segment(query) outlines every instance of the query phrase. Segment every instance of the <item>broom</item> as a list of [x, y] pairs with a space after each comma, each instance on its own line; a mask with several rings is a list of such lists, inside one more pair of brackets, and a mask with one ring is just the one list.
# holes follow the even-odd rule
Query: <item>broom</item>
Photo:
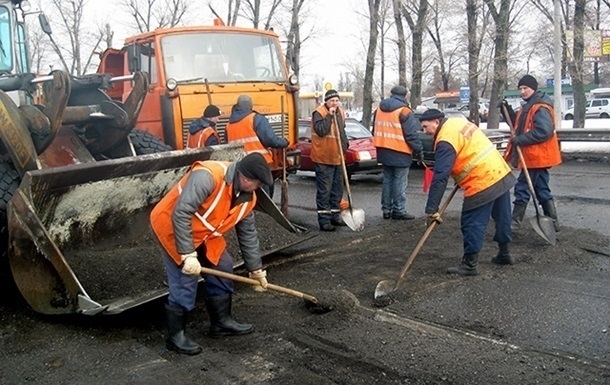
[[[282, 161], [283, 175], [281, 183], [281, 193], [280, 210], [285, 217], [288, 218], [288, 185], [286, 177], [286, 165], [287, 161], [286, 152], [286, 148], [283, 148], [282, 151], [283, 157]], [[285, 136], [284, 127], [285, 122], [284, 111], [284, 97], [282, 94], [281, 99], [281, 120], [282, 130], [283, 136]]]

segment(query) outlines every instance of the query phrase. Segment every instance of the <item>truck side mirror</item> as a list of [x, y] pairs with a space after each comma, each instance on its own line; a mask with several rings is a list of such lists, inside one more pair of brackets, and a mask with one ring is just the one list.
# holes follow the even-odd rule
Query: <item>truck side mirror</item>
[[43, 13], [39, 13], [39, 17], [38, 15], [40, 25], [43, 32], [48, 35], [50, 36], [52, 34], [52, 30], [47, 18], [46, 19], [46, 15]]
[[141, 50], [139, 45], [135, 44], [131, 44], [126, 47], [128, 62], [128, 68], [131, 73], [141, 70]]

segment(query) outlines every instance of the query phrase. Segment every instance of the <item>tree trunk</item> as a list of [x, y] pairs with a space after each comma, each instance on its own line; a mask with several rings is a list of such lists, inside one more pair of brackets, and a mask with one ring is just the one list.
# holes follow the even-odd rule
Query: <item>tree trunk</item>
[[570, 65], [570, 71], [572, 75], [572, 83], [574, 94], [574, 116], [573, 127], [582, 128], [585, 123], [585, 109], [586, 99], [584, 91], [584, 79], [583, 68], [584, 58], [584, 24], [586, 0], [575, 0], [574, 23], [574, 34], [573, 59]]
[[467, 0], [466, 4], [467, 20], [468, 42], [468, 56], [469, 78], [469, 86], [470, 90], [469, 101], [469, 120], [478, 125], [480, 119], [478, 107], [479, 103], [478, 88], [478, 83], [479, 73], [478, 69], [479, 61], [480, 45], [477, 36], [477, 16], [478, 0]]
[[393, 0], [394, 19], [396, 27], [397, 32], [398, 60], [398, 74], [399, 84], [407, 88], [406, 65], [406, 42], [403, 24], [402, 23], [402, 17], [401, 13], [400, 0]]
[[363, 90], [363, 109], [362, 124], [366, 127], [370, 127], [371, 120], [373, 99], [372, 94], [373, 81], [375, 65], [375, 57], [379, 32], [378, 31], [379, 8], [381, 0], [368, 0], [369, 10], [369, 42], [367, 54]]

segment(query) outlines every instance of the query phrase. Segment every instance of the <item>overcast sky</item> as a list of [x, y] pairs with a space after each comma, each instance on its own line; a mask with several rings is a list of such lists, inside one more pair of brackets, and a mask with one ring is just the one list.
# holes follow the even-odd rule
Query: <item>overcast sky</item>
[[[364, 64], [361, 34], [367, 34], [368, 24], [360, 17], [354, 9], [354, 4], [366, 2], [353, 0], [307, 0], [306, 3], [311, 16], [307, 16], [306, 23], [302, 25], [303, 33], [307, 33], [315, 25], [316, 37], [305, 42], [301, 56], [301, 86], [307, 91], [316, 75], [336, 85], [340, 73], [345, 71], [345, 63], [361, 60]], [[101, 21], [111, 20], [111, 25], [115, 33], [113, 41], [114, 48], [120, 48], [125, 38], [134, 33], [133, 20], [123, 9], [121, 4], [126, 0], [89, 0], [86, 6], [86, 11], [84, 16], [85, 22], [97, 25]], [[191, 25], [198, 24], [209, 25], [213, 23], [214, 16], [207, 6], [208, 1], [192, 1], [186, 24]], [[40, 8], [49, 15], [51, 25], [59, 24], [62, 20], [54, 20], [52, 16], [52, 6], [50, 0], [39, 0]], [[223, 16], [226, 12], [226, 0], [212, 0], [213, 7]], [[238, 26], [250, 27], [251, 23], [242, 19]], [[359, 13], [367, 13], [366, 8]], [[281, 31], [276, 28], [276, 32], [281, 35]]]

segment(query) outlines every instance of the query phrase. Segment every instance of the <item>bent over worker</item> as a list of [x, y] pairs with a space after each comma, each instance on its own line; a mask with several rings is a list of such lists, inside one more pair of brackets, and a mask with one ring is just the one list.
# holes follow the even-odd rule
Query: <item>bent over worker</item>
[[[233, 261], [226, 249], [225, 233], [235, 227], [243, 259], [250, 278], [259, 280], [261, 284], [256, 289], [265, 291], [267, 284], [266, 273], [262, 268], [261, 255], [253, 210], [256, 204], [255, 190], [265, 184], [273, 183], [269, 166], [261, 154], [253, 153], [234, 163], [215, 161], [199, 161], [194, 163], [189, 171], [154, 208], [151, 214], [151, 226], [162, 247], [162, 255], [166, 270], [169, 287], [169, 295], [166, 310], [168, 327], [167, 348], [182, 354], [194, 355], [201, 352], [201, 347], [185, 335], [186, 315], [194, 308], [198, 283], [202, 266], [229, 273], [233, 272]], [[253, 325], [236, 323], [231, 314], [232, 295], [234, 291], [234, 281], [203, 273], [205, 281], [205, 301], [210, 320], [210, 333], [211, 337], [246, 334], [253, 331]]]
[[468, 276], [478, 274], [478, 257], [482, 248], [485, 232], [491, 215], [495, 223], [495, 231], [494, 240], [499, 244], [499, 253], [490, 261], [502, 265], [514, 263], [509, 251], [509, 244], [512, 239], [510, 190], [516, 183], [516, 179], [512, 174], [510, 168], [494, 145], [477, 126], [463, 119], [457, 118], [445, 118], [443, 113], [436, 109], [429, 109], [420, 118], [424, 132], [434, 137], [435, 160], [433, 176], [425, 209], [428, 226], [434, 222], [441, 223], [439, 206], [447, 185], [449, 176], [453, 178], [456, 184], [465, 190], [461, 216], [461, 230], [463, 238], [463, 257], [459, 266], [449, 268], [447, 273]]

